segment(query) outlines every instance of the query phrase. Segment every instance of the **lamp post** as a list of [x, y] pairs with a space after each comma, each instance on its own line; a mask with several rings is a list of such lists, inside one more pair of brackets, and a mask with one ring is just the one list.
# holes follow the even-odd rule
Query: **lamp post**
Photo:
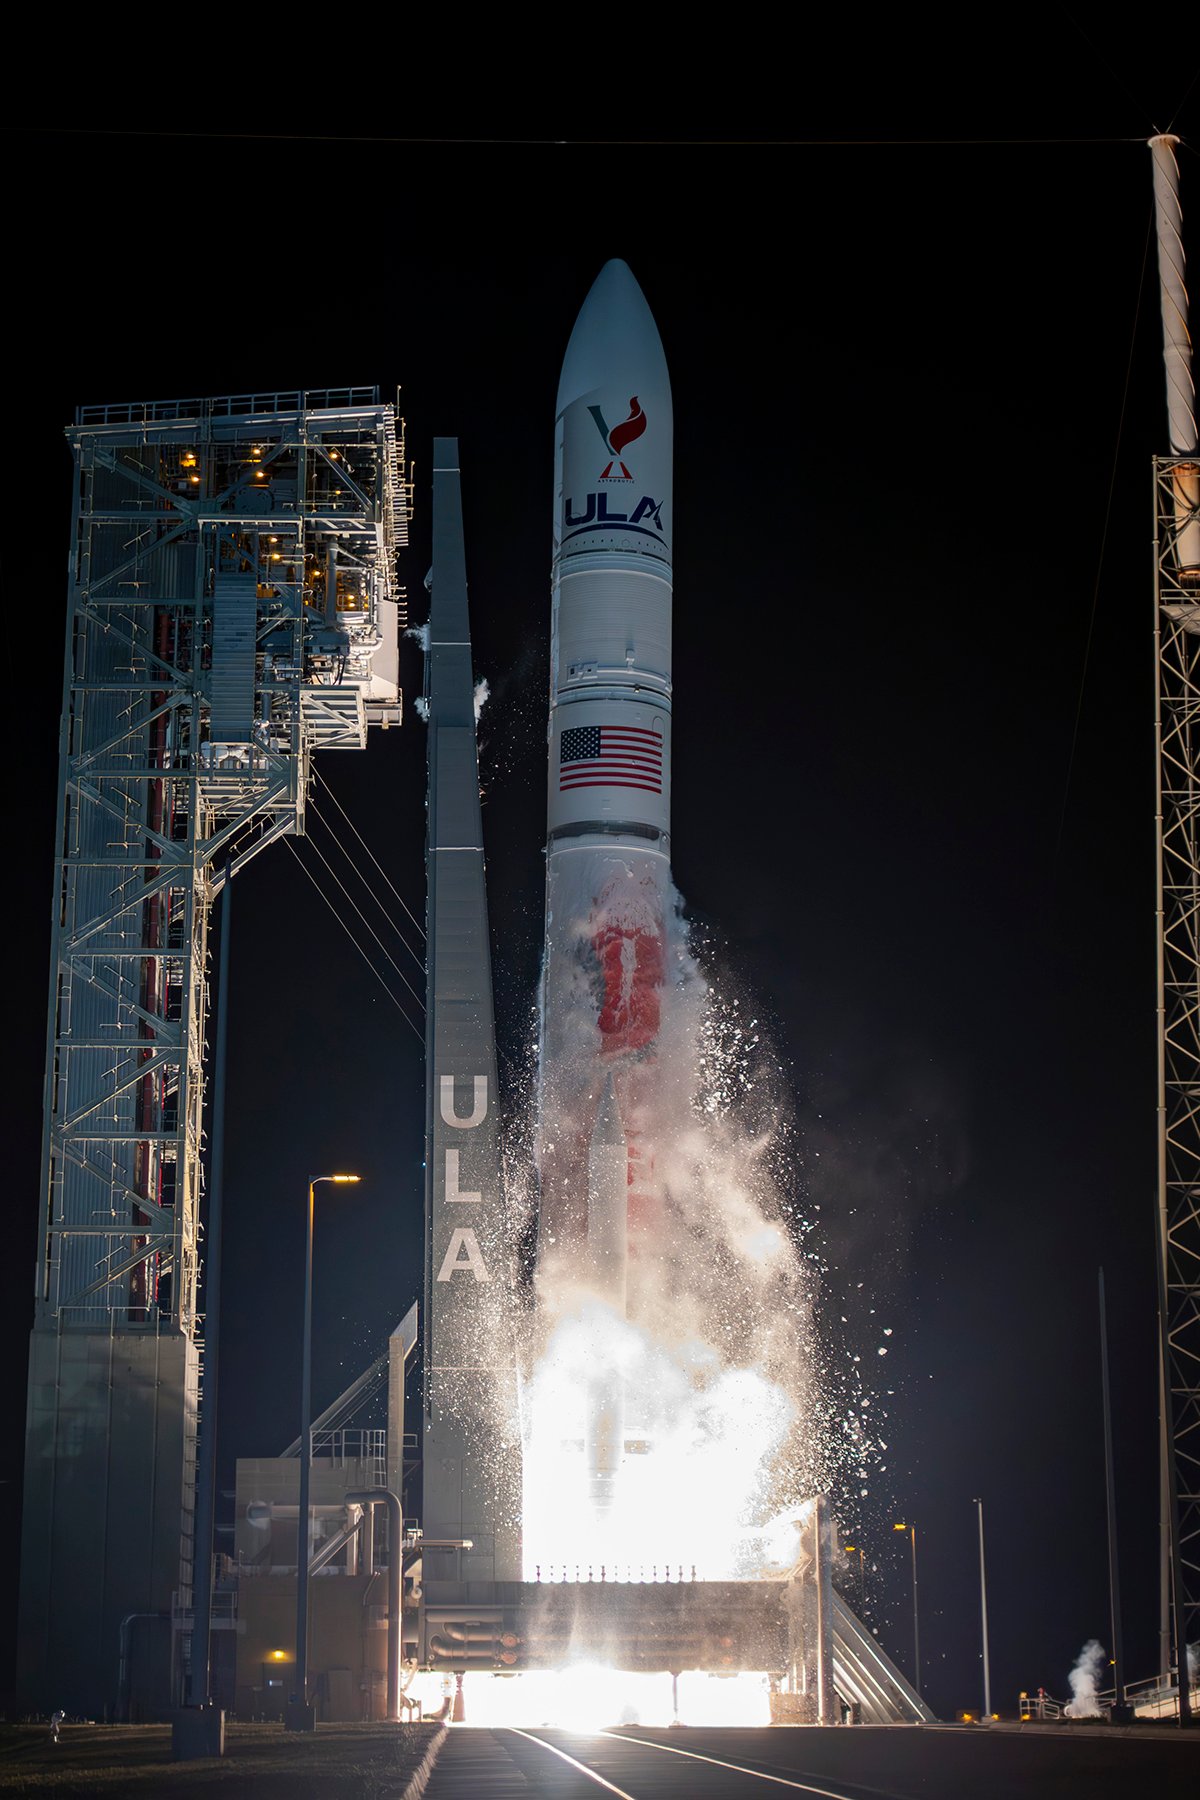
[[301, 1394], [300, 1463], [297, 1551], [297, 1599], [295, 1689], [288, 1712], [288, 1729], [306, 1731], [315, 1729], [315, 1720], [308, 1706], [307, 1683], [308, 1616], [310, 1544], [311, 1398], [311, 1336], [312, 1312], [313, 1234], [316, 1186], [321, 1183], [355, 1184], [361, 1179], [358, 1175], [334, 1174], [314, 1178], [309, 1182], [306, 1227]]
[[975, 1498], [978, 1514], [982, 1649], [984, 1689], [984, 1719], [991, 1718], [990, 1677], [987, 1604], [983, 1511], [982, 1498]]
[[914, 1690], [920, 1695], [919, 1611], [918, 1606], [918, 1582], [915, 1526], [901, 1522], [894, 1524], [893, 1529], [900, 1532], [908, 1532], [911, 1540], [912, 1574], [913, 1628], [914, 1636]]

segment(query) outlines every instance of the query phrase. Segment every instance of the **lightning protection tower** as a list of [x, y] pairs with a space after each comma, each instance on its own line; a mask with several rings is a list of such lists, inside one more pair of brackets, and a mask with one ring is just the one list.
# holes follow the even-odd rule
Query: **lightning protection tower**
[[59, 788], [38, 1255], [29, 1378], [18, 1679], [22, 1704], [100, 1716], [137, 1698], [148, 1713], [170, 1705], [170, 1614], [192, 1600], [194, 1472], [201, 1387], [200, 1212], [207, 941], [211, 907], [226, 879], [278, 836], [301, 834], [313, 752], [364, 747], [369, 726], [399, 724], [397, 547], [406, 544], [410, 493], [402, 431], [375, 388], [350, 388], [80, 408], [69, 436], [75, 463]]
[[1186, 1647], [1200, 1639], [1200, 473], [1175, 142], [1166, 135], [1152, 139], [1171, 455], [1155, 459], [1155, 622], [1158, 674], [1156, 720], [1158, 763], [1159, 1268], [1162, 1357], [1163, 1471], [1165, 1530], [1164, 1638], [1167, 1591], [1171, 1592], [1182, 1722], [1190, 1716]]

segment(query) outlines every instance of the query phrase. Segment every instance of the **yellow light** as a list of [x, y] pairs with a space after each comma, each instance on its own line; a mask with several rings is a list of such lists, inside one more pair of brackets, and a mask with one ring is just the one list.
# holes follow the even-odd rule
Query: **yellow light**
[[973, 1722], [973, 1715], [968, 1712], [964, 1712], [962, 1716], [963, 1722]]
[[272, 1660], [279, 1661], [287, 1660], [287, 1651], [280, 1649], [275, 1649], [270, 1652], [270, 1656]]
[[845, 1553], [850, 1554], [856, 1553], [855, 1552], [856, 1547], [850, 1543], [845, 1546]]
[[281, 553], [277, 552], [271, 552], [271, 560], [276, 561], [281, 561]]
[[360, 1182], [362, 1178], [354, 1174], [336, 1174], [329, 1177], [328, 1179], [335, 1183], [341, 1184], [356, 1183]]
[[338, 456], [338, 452], [335, 450], [331, 450], [329, 454], [331, 460], [337, 460]]
[[192, 475], [190, 478], [191, 483], [198, 485], [200, 482], [200, 477], [196, 475]]
[[893, 1525], [893, 1531], [906, 1531], [908, 1528], [905, 1523], [897, 1523]]

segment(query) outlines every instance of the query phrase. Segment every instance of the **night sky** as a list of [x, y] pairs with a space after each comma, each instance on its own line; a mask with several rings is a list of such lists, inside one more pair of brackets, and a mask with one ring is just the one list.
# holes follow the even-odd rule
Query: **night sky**
[[[60, 434], [79, 402], [377, 382], [386, 401], [400, 383], [418, 489], [412, 548], [401, 567], [419, 621], [429, 557], [431, 437], [460, 436], [476, 668], [491, 684], [480, 740], [497, 1002], [504, 1065], [520, 1068], [536, 987], [541, 938], [553, 413], [559, 364], [578, 306], [608, 256], [628, 260], [659, 323], [676, 401], [674, 876], [726, 982], [763, 1018], [782, 1062], [829, 1358], [875, 1357], [879, 1325], [892, 1327], [886, 1370], [866, 1376], [889, 1416], [887, 1465], [843, 1522], [868, 1555], [868, 1617], [906, 1671], [912, 1659], [910, 1568], [894, 1520], [917, 1523], [925, 1693], [941, 1715], [981, 1702], [975, 1495], [987, 1509], [993, 1698], [1003, 1710], [1039, 1684], [1058, 1695], [1086, 1638], [1109, 1639], [1096, 1281], [1108, 1279], [1128, 1677], [1157, 1668], [1152, 454], [1167, 450], [1147, 135], [1180, 114], [1193, 76], [1063, 23], [976, 100], [901, 107], [881, 49], [875, 88], [789, 112], [771, 145], [736, 125], [633, 143], [552, 125], [544, 140], [458, 142], [23, 132], [32, 178], [8, 227], [72, 320], [53, 332], [30, 294], [17, 429], [6, 434], [9, 783], [11, 1009], [5, 1318], [10, 1379], [2, 1530], [15, 1543], [37, 1176], [70, 459]], [[370, 1359], [421, 1288], [422, 1047], [282, 845], [239, 880], [233, 941], [221, 1457], [276, 1453], [297, 1431], [303, 1208], [309, 1175], [353, 1167], [365, 1182], [319, 1201], [313, 1397], [322, 1406]], [[424, 731], [411, 704], [405, 728], [316, 765], [413, 912], [423, 918]], [[64, 171], [77, 156], [129, 177], [97, 188], [91, 249], [81, 262], [55, 216]], [[190, 163], [225, 171], [227, 213], [157, 210]], [[1200, 158], [1180, 154], [1195, 288]], [[313, 848], [336, 854], [319, 818], [299, 857], [328, 884]], [[405, 643], [406, 699], [420, 691], [420, 654]], [[354, 841], [318, 782], [317, 808]]]

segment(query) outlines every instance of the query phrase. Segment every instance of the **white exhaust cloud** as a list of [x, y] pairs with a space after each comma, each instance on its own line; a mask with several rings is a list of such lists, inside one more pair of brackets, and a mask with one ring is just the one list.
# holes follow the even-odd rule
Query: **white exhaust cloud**
[[1076, 1719], [1097, 1718], [1104, 1715], [1099, 1698], [1099, 1684], [1106, 1662], [1105, 1650], [1098, 1640], [1093, 1637], [1084, 1645], [1068, 1678], [1073, 1698], [1064, 1708], [1065, 1716]]

